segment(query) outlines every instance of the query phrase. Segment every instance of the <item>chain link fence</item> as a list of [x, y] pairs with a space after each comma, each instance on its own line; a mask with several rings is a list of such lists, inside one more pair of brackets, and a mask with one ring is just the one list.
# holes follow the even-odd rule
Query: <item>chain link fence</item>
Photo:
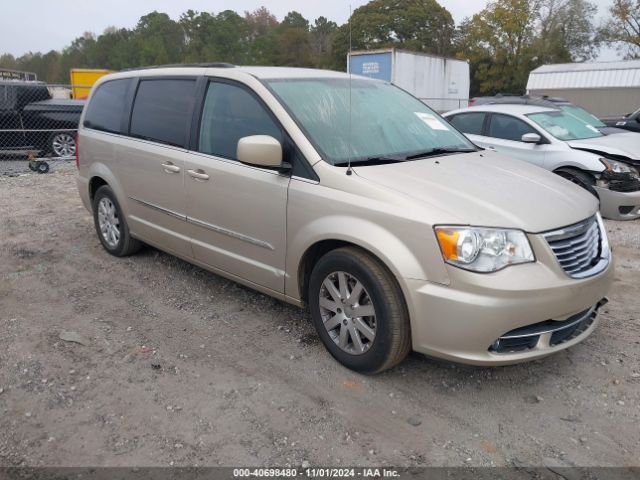
[[77, 127], [86, 100], [72, 98], [72, 87], [68, 85], [54, 85], [31, 81], [10, 81], [0, 81], [0, 175], [15, 175], [31, 172], [46, 173], [51, 170], [73, 162], [75, 157]]

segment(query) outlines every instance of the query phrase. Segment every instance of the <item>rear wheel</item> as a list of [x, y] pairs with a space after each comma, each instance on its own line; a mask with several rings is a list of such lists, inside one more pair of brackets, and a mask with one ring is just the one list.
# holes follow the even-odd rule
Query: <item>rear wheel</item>
[[574, 169], [563, 169], [561, 170], [557, 170], [555, 173], [577, 185], [581, 187], [586, 190], [597, 198], [599, 197], [596, 191], [593, 187], [595, 186], [595, 178], [590, 174], [586, 172], [580, 170]]
[[73, 135], [67, 132], [58, 132], [51, 135], [49, 143], [49, 149], [52, 154], [57, 157], [74, 157], [76, 150], [76, 141]]
[[404, 359], [411, 349], [409, 318], [402, 292], [391, 274], [377, 259], [354, 247], [346, 247], [329, 252], [320, 259], [313, 269], [309, 284], [308, 299], [315, 328], [325, 346], [338, 361], [350, 369], [364, 373], [377, 373], [392, 367]]
[[121, 257], [130, 255], [138, 251], [142, 245], [140, 241], [131, 237], [125, 217], [111, 188], [107, 185], [103, 185], [96, 191], [93, 202], [94, 222], [97, 234], [104, 248], [111, 254], [115, 256]]

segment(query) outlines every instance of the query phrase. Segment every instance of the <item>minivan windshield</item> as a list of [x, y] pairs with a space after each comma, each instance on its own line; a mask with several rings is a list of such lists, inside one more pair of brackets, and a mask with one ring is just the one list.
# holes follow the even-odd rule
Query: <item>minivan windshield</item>
[[588, 139], [604, 136], [597, 128], [563, 111], [550, 111], [526, 115], [529, 119], [537, 124], [550, 134], [556, 138], [564, 141]]
[[324, 159], [334, 165], [346, 164], [350, 158], [353, 164], [357, 163], [413, 160], [431, 155], [476, 151], [476, 147], [425, 104], [399, 88], [383, 82], [355, 78], [351, 80], [346, 78], [333, 78], [274, 79], [264, 81], [304, 131]]
[[574, 105], [561, 105], [560, 108], [565, 112], [596, 128], [603, 128], [607, 126], [599, 119], [588, 111]]

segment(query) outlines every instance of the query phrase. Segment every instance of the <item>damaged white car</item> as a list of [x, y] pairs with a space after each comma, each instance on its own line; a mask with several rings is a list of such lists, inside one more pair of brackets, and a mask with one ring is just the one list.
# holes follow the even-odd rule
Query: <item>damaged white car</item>
[[554, 172], [584, 188], [599, 198], [601, 212], [604, 217], [615, 220], [631, 220], [640, 218], [640, 134], [621, 131], [607, 134], [580, 118], [561, 109], [530, 105], [508, 104], [483, 105], [454, 111], [444, 114], [445, 118], [477, 145], [503, 154], [507, 156], [529, 162]]

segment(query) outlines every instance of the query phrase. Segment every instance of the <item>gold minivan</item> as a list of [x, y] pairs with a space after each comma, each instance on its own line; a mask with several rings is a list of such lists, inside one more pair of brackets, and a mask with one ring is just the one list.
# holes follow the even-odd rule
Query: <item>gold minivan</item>
[[93, 213], [98, 237], [107, 252], [120, 257], [136, 252], [143, 242], [264, 293], [301, 307], [308, 306], [318, 335], [331, 354], [346, 367], [365, 373], [379, 372], [398, 364], [411, 350], [459, 362], [481, 365], [502, 365], [538, 358], [579, 343], [593, 331], [615, 273], [611, 252], [595, 198], [577, 186], [535, 166], [480, 149], [419, 100], [389, 83], [330, 71], [214, 64], [133, 70], [103, 77], [95, 86], [82, 116], [78, 136], [78, 187], [85, 206]]

